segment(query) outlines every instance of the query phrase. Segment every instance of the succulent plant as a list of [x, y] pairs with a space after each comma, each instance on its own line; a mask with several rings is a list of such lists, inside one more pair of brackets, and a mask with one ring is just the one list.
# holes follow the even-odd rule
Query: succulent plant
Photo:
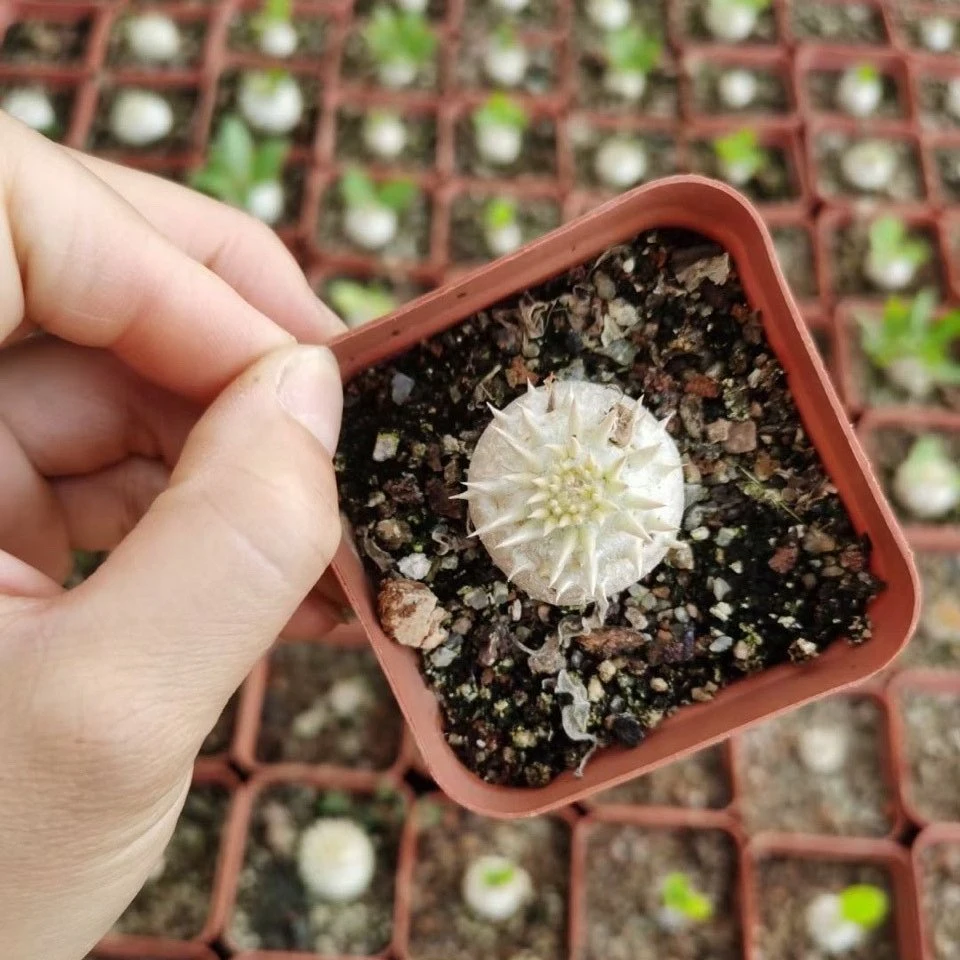
[[704, 21], [709, 32], [717, 39], [732, 42], [745, 40], [754, 30], [759, 14], [770, 7], [772, 0], [705, 0]]
[[955, 41], [956, 29], [955, 22], [944, 17], [928, 17], [921, 19], [918, 26], [921, 43], [929, 50], [936, 53], [946, 53], [951, 49]]
[[612, 387], [584, 382], [556, 382], [544, 387], [532, 387], [502, 410], [491, 409], [495, 418], [480, 437], [470, 463], [465, 498], [476, 533], [497, 566], [532, 598], [554, 604], [583, 606], [594, 600], [602, 607], [608, 597], [632, 585], [653, 570], [674, 543], [683, 511], [683, 476], [679, 453], [664, 426], [641, 404]]
[[374, 10], [371, 18], [364, 31], [364, 37], [371, 55], [378, 65], [380, 80], [386, 86], [398, 88], [408, 86], [414, 82], [421, 68], [433, 58], [437, 44], [437, 35], [422, 13], [400, 10], [381, 5]]
[[527, 870], [506, 857], [495, 855], [484, 855], [473, 860], [468, 866], [462, 881], [462, 897], [472, 912], [484, 919], [496, 922], [507, 920], [518, 912], [529, 900], [533, 892], [532, 882]]
[[633, 14], [629, 0], [585, 0], [585, 9], [587, 16], [594, 25], [605, 32], [609, 33], [624, 29], [628, 24]]
[[609, 138], [600, 145], [594, 156], [594, 173], [599, 181], [612, 189], [621, 190], [634, 186], [646, 177], [649, 165], [647, 150], [641, 140], [621, 135]]
[[735, 186], [744, 186], [765, 168], [769, 160], [767, 152], [760, 146], [756, 131], [751, 128], [744, 128], [713, 140], [713, 147], [723, 178]]
[[840, 161], [841, 171], [846, 181], [855, 188], [867, 193], [881, 192], [887, 188], [897, 169], [897, 157], [893, 144], [881, 139], [869, 139], [856, 142], [846, 149]]
[[516, 161], [522, 149], [523, 134], [529, 124], [529, 116], [523, 106], [517, 100], [504, 93], [498, 92], [490, 95], [484, 103], [473, 112], [472, 116], [478, 153], [487, 161], [499, 165], [508, 165]]
[[485, 241], [491, 254], [496, 257], [508, 255], [520, 247], [523, 241], [521, 229], [517, 214], [517, 203], [510, 197], [495, 197], [486, 204], [483, 211], [483, 225]]
[[32, 129], [42, 133], [50, 133], [55, 129], [57, 122], [56, 112], [52, 102], [46, 91], [38, 87], [16, 87], [7, 91], [0, 102], [0, 108]]
[[357, 899], [368, 889], [375, 873], [376, 859], [373, 845], [367, 833], [353, 820], [343, 817], [325, 817], [317, 821], [302, 833], [297, 856], [297, 864], [301, 879], [311, 894], [325, 901], [344, 903]]
[[797, 751], [803, 766], [812, 773], [827, 776], [835, 774], [843, 768], [848, 752], [848, 739], [842, 727], [835, 726], [813, 726], [804, 728], [797, 738]]
[[929, 434], [920, 436], [915, 440], [907, 456], [896, 469], [893, 479], [893, 491], [899, 503], [918, 519], [934, 521], [943, 518], [960, 504], [960, 466], [950, 455], [943, 440], [937, 435]]
[[838, 105], [847, 113], [858, 118], [865, 118], [874, 113], [882, 100], [883, 90], [882, 78], [878, 69], [871, 63], [861, 63], [849, 68], [842, 74], [837, 90]]
[[338, 314], [349, 327], [356, 327], [393, 311], [397, 306], [397, 300], [388, 290], [370, 283], [365, 284], [347, 279], [340, 279], [332, 282], [328, 288], [328, 294], [332, 305]]
[[148, 90], [130, 88], [119, 91], [112, 105], [109, 118], [110, 132], [118, 142], [130, 147], [144, 147], [159, 142], [169, 135], [173, 128], [174, 120], [173, 110], [169, 102], [161, 94]]
[[886, 215], [876, 219], [870, 226], [868, 254], [864, 266], [865, 275], [879, 288], [892, 291], [902, 290], [913, 282], [917, 269], [929, 260], [931, 253], [929, 244], [923, 240], [912, 237], [901, 219], [892, 215]]
[[809, 937], [819, 949], [832, 956], [839, 956], [850, 952], [864, 944], [870, 932], [881, 925], [889, 914], [889, 897], [881, 888], [867, 884], [857, 884], [846, 888], [838, 894], [830, 893], [819, 893], [808, 906], [806, 913], [806, 924]]
[[363, 142], [367, 150], [381, 159], [390, 160], [394, 159], [402, 153], [407, 143], [407, 128], [400, 114], [392, 110], [382, 109], [375, 109], [368, 112], [364, 118], [362, 129]]
[[171, 62], [179, 55], [181, 47], [181, 35], [176, 21], [164, 14], [157, 12], [148, 12], [131, 17], [125, 24], [125, 38], [127, 46], [135, 59], [146, 64], [163, 64]]
[[718, 83], [718, 93], [721, 100], [727, 107], [733, 110], [741, 110], [752, 104], [756, 97], [758, 86], [756, 74], [744, 68], [736, 68], [725, 71], [720, 77]]
[[284, 70], [258, 70], [245, 73], [241, 78], [238, 96], [238, 105], [241, 113], [248, 124], [259, 132], [276, 136], [286, 135], [293, 131], [302, 118], [304, 107], [303, 95], [297, 80]]
[[689, 877], [684, 872], [673, 872], [666, 877], [661, 886], [662, 906], [657, 918], [662, 928], [672, 932], [685, 929], [693, 925], [710, 920], [714, 914], [713, 904], [707, 896], [696, 890]]
[[622, 30], [607, 34], [605, 41], [606, 70], [604, 76], [604, 86], [607, 91], [626, 100], [637, 101], [642, 97], [646, 87], [646, 75], [656, 67], [662, 57], [662, 42], [638, 25], [631, 25]]
[[522, 83], [529, 67], [529, 53], [510, 23], [502, 23], [489, 39], [485, 48], [483, 61], [485, 73], [491, 81], [505, 87], [516, 87]]
[[253, 17], [251, 25], [256, 35], [260, 52], [267, 56], [283, 59], [293, 56], [298, 44], [297, 32], [292, 22], [292, 0], [264, 0], [259, 12]]
[[411, 207], [417, 196], [417, 189], [414, 183], [406, 179], [393, 179], [378, 183], [358, 169], [349, 169], [342, 175], [339, 186], [345, 208], [344, 219], [344, 233], [355, 243], [367, 250], [378, 250], [388, 245], [396, 235], [399, 224], [399, 215]]

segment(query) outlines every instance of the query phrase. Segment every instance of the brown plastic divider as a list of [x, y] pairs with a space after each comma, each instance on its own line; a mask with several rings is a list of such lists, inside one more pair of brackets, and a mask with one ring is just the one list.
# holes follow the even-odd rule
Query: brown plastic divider
[[919, 960], [937, 960], [938, 954], [932, 938], [931, 926], [925, 907], [925, 893], [923, 883], [923, 857], [927, 851], [940, 846], [960, 846], [960, 825], [956, 824], [937, 823], [923, 829], [911, 847], [911, 857], [914, 874], [915, 889], [918, 901], [918, 912], [922, 945]]
[[854, 45], [864, 50], [874, 50], [891, 45], [893, 41], [893, 24], [890, 8], [881, 0], [858, 0], [857, 7], [874, 13], [883, 27], [884, 38], [876, 43], [868, 42], [853, 44], [843, 40], [834, 42], [827, 38], [807, 38], [797, 34], [791, 15], [792, 9], [807, 4], [818, 6], [848, 8], [852, 5], [847, 0], [785, 0], [784, 33], [785, 42], [792, 46], [800, 48], [807, 44], [846, 46]]

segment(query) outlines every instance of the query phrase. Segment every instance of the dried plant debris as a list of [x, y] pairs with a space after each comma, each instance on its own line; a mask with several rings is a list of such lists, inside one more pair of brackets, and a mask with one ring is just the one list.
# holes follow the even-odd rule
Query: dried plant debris
[[[565, 769], [577, 769], [597, 746], [639, 743], [660, 721], [686, 703], [708, 701], [728, 682], [778, 663], [811, 659], [840, 637], [858, 644], [871, 635], [865, 610], [881, 585], [869, 573], [870, 544], [857, 535], [799, 420], [785, 377], [725, 251], [696, 235], [677, 230], [646, 233], [519, 296], [515, 296], [356, 378], [347, 387], [344, 432], [337, 464], [342, 500], [370, 575], [388, 602], [399, 590], [419, 599], [421, 636], [400, 639], [422, 649], [422, 667], [441, 704], [447, 740], [466, 764], [491, 783], [540, 786]], [[616, 385], [663, 420], [685, 463], [685, 517], [675, 547], [645, 580], [610, 598], [605, 615], [538, 602], [507, 581], [468, 526], [463, 491], [472, 452], [491, 415], [528, 389], [557, 379]]]

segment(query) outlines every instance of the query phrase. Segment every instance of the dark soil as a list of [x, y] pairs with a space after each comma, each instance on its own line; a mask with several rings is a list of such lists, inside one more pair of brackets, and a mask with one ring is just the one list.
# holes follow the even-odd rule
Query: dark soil
[[960, 668], [960, 554], [938, 553], [920, 553], [916, 556], [922, 583], [922, 612], [917, 631], [898, 661], [898, 666], [915, 667]]
[[911, 776], [907, 785], [912, 803], [918, 813], [932, 821], [960, 821], [960, 695], [955, 694], [907, 690], [899, 697], [899, 707], [905, 732], [905, 748]]
[[[483, 65], [488, 38], [490, 34], [488, 29], [468, 25], [460, 41], [455, 67], [456, 84], [467, 89], [494, 89], [500, 86], [489, 78]], [[558, 81], [559, 60], [557, 47], [552, 44], [536, 43], [521, 34], [519, 40], [526, 46], [529, 56], [529, 65], [524, 79], [520, 85], [513, 89], [533, 95], [547, 95], [554, 92]]]
[[853, 187], [842, 174], [840, 163], [843, 152], [857, 140], [837, 130], [819, 134], [815, 146], [816, 164], [815, 173], [819, 190], [828, 197], [843, 196], [869, 197], [897, 202], [911, 202], [924, 200], [925, 194], [921, 162], [913, 143], [888, 136], [882, 138], [896, 151], [898, 162], [897, 169], [885, 191], [877, 193], [865, 193]]
[[891, 912], [884, 924], [871, 933], [866, 943], [843, 955], [850, 960], [917, 960], [912, 957], [899, 958], [893, 916], [893, 892], [888, 874], [882, 867], [852, 862], [778, 858], [771, 858], [760, 863], [757, 869], [756, 890], [761, 919], [757, 943], [758, 954], [770, 960], [832, 960], [811, 942], [806, 928], [805, 913], [810, 902], [820, 893], [837, 893], [854, 884], [869, 884], [885, 889], [891, 900]]
[[154, 879], [150, 879], [116, 924], [114, 930], [119, 933], [158, 936], [169, 939], [188, 940], [200, 934], [208, 915], [222, 830], [229, 799], [229, 793], [220, 786], [203, 785], [191, 789], [169, 845], [164, 852], [162, 872]]
[[557, 169], [557, 135], [555, 122], [549, 117], [530, 117], [530, 123], [523, 136], [523, 145], [518, 159], [511, 165], [490, 164], [480, 156], [476, 148], [476, 137], [475, 128], [471, 115], [466, 115], [457, 122], [455, 133], [455, 155], [457, 168], [463, 174], [501, 179], [535, 176], [545, 178], [555, 177]]
[[[290, 21], [297, 34], [297, 47], [291, 58], [304, 58], [315, 59], [320, 57], [325, 53], [328, 28], [327, 19], [321, 16], [294, 16]], [[258, 36], [253, 26], [256, 10], [235, 17], [230, 24], [227, 42], [229, 49], [240, 52], [261, 55]]]
[[296, 164], [286, 166], [283, 173], [284, 209], [281, 217], [273, 229], [284, 229], [296, 225], [299, 221], [303, 204], [304, 193], [307, 170], [304, 166]]
[[793, 33], [799, 41], [817, 40], [821, 42], [856, 44], [882, 44], [888, 41], [887, 34], [879, 8], [860, 3], [812, 3], [796, 2], [791, 5]]
[[919, 101], [920, 123], [927, 129], [949, 129], [956, 130], [960, 125], [960, 119], [946, 109], [947, 83], [941, 78], [929, 76], [921, 76], [920, 81]]
[[[453, 957], [504, 960], [530, 956], [542, 960], [560, 960], [567, 956], [567, 914], [569, 863], [569, 827], [561, 820], [543, 817], [513, 821], [494, 821], [430, 799], [422, 801], [415, 812], [420, 825], [412, 887], [410, 940], [407, 954], [411, 960], [446, 960]], [[528, 904], [507, 920], [497, 923], [477, 917], [465, 904], [459, 891], [463, 876], [471, 860], [491, 853], [507, 857], [529, 872], [534, 893]]]
[[[599, 823], [590, 830], [586, 862], [586, 894], [584, 960], [701, 960], [740, 960], [741, 938], [736, 907], [736, 849], [732, 840], [719, 830], [654, 830], [624, 825]], [[684, 872], [693, 887], [710, 899], [714, 909], [714, 918], [679, 932], [666, 932], [657, 921], [662, 905], [661, 884], [673, 872]]]
[[231, 744], [234, 730], [239, 698], [239, 691], [231, 697], [216, 723], [202, 744], [199, 756], [204, 757], [225, 753]]
[[606, 69], [606, 61], [602, 54], [602, 48], [597, 47], [584, 53], [580, 59], [576, 86], [578, 103], [587, 109], [675, 120], [679, 117], [679, 86], [674, 64], [666, 60], [666, 53], [661, 64], [647, 75], [646, 88], [639, 102], [629, 101], [611, 94], [604, 89], [603, 80]]
[[[892, 495], [892, 481], [896, 469], [907, 456], [918, 434], [905, 429], [884, 428], [873, 433], [870, 439], [870, 451], [875, 467], [882, 478], [883, 484], [900, 519], [904, 522], [918, 522], [916, 518], [909, 514]], [[960, 432], [947, 433], [940, 431], [933, 431], [945, 441], [946, 450], [954, 463], [960, 463]], [[939, 520], [924, 520], [923, 523], [942, 524], [960, 524], [960, 507], [956, 507], [951, 513]]]
[[[303, 110], [301, 118], [296, 127], [284, 137], [295, 146], [307, 147], [312, 145], [318, 120], [320, 105], [320, 86], [317, 78], [306, 73], [294, 73], [293, 76], [301, 89], [303, 100]], [[237, 103], [237, 95], [241, 72], [231, 71], [223, 74], [218, 82], [213, 121], [211, 125], [211, 131], [217, 131], [224, 116], [231, 113], [240, 114]]]
[[960, 956], [960, 912], [957, 908], [957, 901], [960, 894], [960, 846], [948, 843], [939, 843], [925, 849], [921, 855], [920, 866], [920, 890], [922, 906], [926, 918], [928, 943], [932, 948], [931, 960], [958, 960]]
[[[834, 70], [830, 71], [811, 71], [807, 76], [807, 88], [815, 110], [827, 113], [846, 115], [846, 111], [839, 106], [837, 92], [842, 77], [845, 71]], [[894, 76], [890, 74], [880, 72], [880, 78], [882, 85], [882, 99], [868, 119], [902, 119], [906, 117], [905, 92], [901, 90]]]
[[[756, 203], [770, 203], [790, 200], [798, 198], [800, 194], [796, 178], [797, 174], [792, 160], [783, 149], [776, 147], [765, 147], [768, 158], [767, 164], [745, 185], [737, 188]], [[693, 172], [722, 179], [712, 143], [704, 141], [695, 141], [690, 147], [690, 156]]]
[[[425, 13], [428, 18], [434, 21], [443, 19], [448, 14], [448, 5], [446, 0], [429, 0]], [[383, 0], [355, 0], [353, 7], [353, 11], [356, 16], [368, 17], [376, 7], [383, 4]]]
[[366, 114], [376, 108], [345, 105], [338, 110], [335, 154], [338, 163], [357, 164], [388, 164], [407, 169], [431, 169], [435, 166], [437, 149], [437, 119], [434, 113], [417, 113], [406, 110], [400, 110], [407, 133], [407, 142], [403, 151], [394, 160], [385, 161], [369, 152], [364, 145], [362, 130]]
[[731, 786], [722, 748], [713, 747], [639, 777], [621, 786], [603, 792], [594, 798], [594, 802], [602, 805], [611, 804], [673, 806], [697, 809], [722, 809], [732, 801]]
[[960, 203], [960, 148], [954, 147], [942, 147], [934, 150], [934, 154], [941, 190], [949, 203]]
[[[642, 182], [647, 182], [678, 172], [678, 153], [676, 140], [668, 134], [652, 133], [642, 133], [634, 134], [627, 132], [628, 138], [636, 141], [644, 147], [647, 155], [648, 167]], [[606, 134], [599, 131], [585, 131], [583, 142], [577, 142], [574, 152], [575, 174], [578, 184], [596, 189], [609, 191], [613, 188], [600, 180], [595, 173], [595, 158], [597, 151], [607, 138], [616, 137], [615, 133]]]
[[[833, 697], [810, 705], [748, 731], [741, 739], [740, 809], [749, 832], [776, 831], [839, 835], [886, 836], [894, 827], [894, 801], [887, 786], [883, 764], [884, 738], [884, 715], [875, 702], [867, 698]], [[827, 774], [810, 771], [801, 759], [797, 744], [806, 730], [813, 728], [827, 728], [845, 733], [847, 746], [846, 761], [837, 773]]]
[[819, 293], [812, 240], [808, 228], [801, 226], [771, 227], [773, 238], [779, 263], [795, 296], [800, 299], [809, 299], [817, 297]]
[[[660, 420], [679, 412], [668, 425], [686, 463], [688, 507], [681, 546], [645, 581], [612, 598], [606, 624], [626, 628], [632, 639], [625, 650], [577, 644], [557, 653], [571, 676], [595, 692], [587, 730], [604, 742], [634, 743], [685, 702], [710, 700], [721, 685], [788, 659], [805, 659], [843, 636], [859, 642], [871, 636], [865, 607], [880, 585], [867, 573], [870, 546], [858, 537], [802, 428], [783, 374], [733, 270], [706, 281], [694, 265], [723, 254], [720, 248], [691, 233], [652, 232], [475, 316], [391, 361], [365, 371], [347, 385], [343, 438], [336, 462], [342, 500], [375, 583], [398, 576], [397, 562], [418, 551], [432, 560], [427, 582], [448, 615], [449, 639], [421, 662], [442, 707], [447, 738], [466, 764], [490, 782], [541, 785], [561, 770], [577, 766], [589, 748], [561, 733], [561, 697], [553, 693], [553, 667], [522, 652], [541, 647], [574, 610], [536, 603], [509, 585], [476, 540], [468, 540], [463, 503], [447, 499], [461, 488], [474, 444], [490, 421], [487, 401], [502, 408], [532, 381], [553, 377], [615, 383], [644, 402]], [[640, 322], [631, 333], [600, 338], [605, 298], [616, 295], [637, 306]], [[401, 438], [397, 454], [378, 463], [371, 459], [378, 434], [393, 432]], [[398, 374], [413, 381], [401, 404], [392, 400]]]
[[[706, 6], [706, 0], [680, 0], [684, 5], [681, 14], [686, 37], [700, 43], [722, 43], [730, 47], [730, 42], [716, 38], [710, 33], [703, 19], [703, 11]], [[740, 42], [744, 45], [753, 44], [778, 43], [779, 39], [776, 20], [772, 5], [760, 13], [757, 19], [755, 28], [749, 37]]]
[[[402, 736], [402, 719], [377, 661], [369, 649], [351, 649], [320, 643], [279, 643], [270, 654], [268, 684], [262, 709], [256, 756], [262, 763], [299, 762], [378, 770], [387, 769], [397, 759]], [[357, 704], [348, 709], [347, 704], [353, 698]]]
[[208, 23], [205, 19], [196, 20], [180, 19], [176, 21], [180, 36], [180, 49], [177, 56], [170, 61], [162, 64], [146, 63], [134, 56], [128, 47], [126, 38], [129, 16], [116, 20], [111, 31], [107, 53], [107, 63], [111, 66], [161, 72], [166, 70], [198, 67], [202, 62]]
[[[344, 45], [341, 68], [341, 76], [345, 82], [352, 82], [372, 86], [381, 86], [379, 79], [377, 65], [370, 54], [362, 32], [361, 26], [349, 35]], [[406, 90], [436, 90], [439, 84], [439, 53], [443, 43], [438, 43], [435, 58], [420, 67], [415, 81]]]
[[31, 65], [45, 63], [60, 67], [75, 64], [84, 58], [93, 24], [93, 16], [86, 16], [75, 20], [44, 20], [26, 19], [10, 25], [0, 42], [0, 62]]
[[77, 88], [69, 87], [53, 86], [47, 82], [15, 81], [1, 81], [0, 86], [0, 103], [9, 91], [23, 88], [42, 89], [50, 99], [54, 108], [56, 119], [54, 127], [45, 133], [49, 138], [56, 141], [62, 140], [69, 130], [70, 122], [72, 117]]
[[788, 114], [790, 107], [787, 84], [784, 75], [773, 70], [749, 67], [757, 81], [756, 95], [753, 101], [744, 108], [733, 109], [720, 99], [718, 86], [721, 76], [738, 67], [725, 63], [721, 68], [705, 60], [699, 63], [691, 76], [694, 107], [698, 113], [714, 116], [718, 114], [740, 115], [747, 114]]
[[[332, 956], [365, 956], [382, 951], [392, 938], [396, 867], [405, 806], [401, 796], [387, 790], [372, 798], [333, 791], [323, 792], [311, 787], [290, 784], [270, 786], [259, 795], [254, 810], [228, 936], [242, 950], [300, 950]], [[349, 817], [364, 826], [378, 855], [375, 876], [367, 892], [349, 903], [334, 903], [313, 899], [301, 881], [296, 860], [301, 835], [318, 817]]]
[[[475, 263], [489, 261], [493, 256], [487, 246], [483, 228], [483, 212], [492, 195], [467, 193], [457, 196], [452, 205], [450, 231], [450, 259], [457, 263]], [[518, 206], [517, 215], [523, 235], [524, 242], [528, 242], [546, 233], [560, 225], [562, 218], [560, 209], [556, 202], [546, 199], [521, 200]]]
[[[481, 3], [464, 3], [464, 22], [466, 26], [479, 25], [494, 27], [503, 20], [507, 19], [525, 27], [541, 29], [553, 29], [557, 27], [558, 5], [556, 0], [530, 0], [527, 6], [517, 14], [501, 12], [493, 2]], [[359, 3], [368, 2], [372, 4], [377, 0], [358, 0]]]
[[159, 142], [139, 148], [120, 143], [112, 135], [109, 122], [113, 101], [122, 88], [108, 88], [102, 90], [87, 141], [87, 149], [94, 151], [120, 151], [126, 153], [147, 153], [161, 155], [185, 151], [190, 148], [195, 137], [198, 117], [199, 91], [193, 88], [164, 88], [160, 93], [170, 104], [173, 110], [174, 122], [170, 134]]

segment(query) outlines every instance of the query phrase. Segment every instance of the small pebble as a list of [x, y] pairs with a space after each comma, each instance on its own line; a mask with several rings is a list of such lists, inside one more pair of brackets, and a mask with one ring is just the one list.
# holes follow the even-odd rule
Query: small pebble
[[512, 604], [510, 613], [512, 621], [520, 621], [522, 614], [522, 604], [519, 599], [515, 599]]
[[668, 691], [670, 687], [666, 680], [660, 677], [656, 677], [650, 680], [650, 688], [656, 692], [662, 693]]
[[605, 697], [605, 692], [602, 683], [598, 677], [594, 676], [589, 681], [587, 690], [589, 700], [594, 703], [601, 701]]
[[737, 560], [729, 565], [730, 569], [734, 571], [738, 575], [743, 573], [743, 569], [744, 569], [742, 561]]
[[734, 528], [722, 527], [717, 532], [715, 539], [716, 544], [720, 547], [723, 548], [727, 547], [737, 537], [737, 532]]
[[728, 437], [724, 444], [725, 451], [734, 454], [742, 454], [756, 449], [757, 443], [757, 432], [756, 423], [751, 420], [731, 424]]
[[712, 642], [708, 648], [710, 652], [719, 653], [729, 650], [733, 644], [733, 640], [730, 636], [722, 635]]
[[716, 576], [713, 580], [712, 589], [715, 597], [718, 601], [722, 601], [731, 591], [731, 586], [727, 581]]
[[728, 603], [722, 601], [710, 608], [710, 613], [717, 618], [723, 621], [727, 621], [733, 612], [733, 607]]
[[617, 667], [611, 660], [604, 660], [597, 666], [597, 673], [602, 683], [609, 683], [617, 673]]
[[746, 641], [740, 640], [733, 646], [733, 655], [735, 659], [743, 661], [749, 659], [750, 653], [750, 646]]
[[677, 569], [690, 570], [694, 569], [694, 557], [692, 549], [688, 543], [681, 542], [678, 546], [672, 549], [669, 554], [669, 561], [673, 567]]
[[382, 433], [377, 435], [372, 459], [376, 462], [383, 462], [396, 456], [399, 444], [399, 434], [395, 433]]
[[703, 541], [710, 538], [710, 530], [705, 526], [700, 526], [693, 530], [690, 535], [692, 540], [699, 541]]
[[412, 553], [401, 559], [398, 563], [398, 568], [403, 576], [411, 580], [418, 581], [424, 580], [430, 572], [431, 566], [431, 561], [425, 554], [419, 553]]
[[597, 294], [603, 300], [611, 300], [615, 298], [617, 294], [616, 286], [610, 277], [604, 273], [597, 271], [593, 277], [594, 283]]
[[464, 596], [464, 603], [472, 609], [477, 610], [485, 609], [489, 604], [489, 597], [485, 590], [478, 588], [472, 588]]
[[394, 403], [401, 406], [409, 399], [416, 381], [402, 373], [398, 372], [393, 377], [391, 388], [391, 396]]

